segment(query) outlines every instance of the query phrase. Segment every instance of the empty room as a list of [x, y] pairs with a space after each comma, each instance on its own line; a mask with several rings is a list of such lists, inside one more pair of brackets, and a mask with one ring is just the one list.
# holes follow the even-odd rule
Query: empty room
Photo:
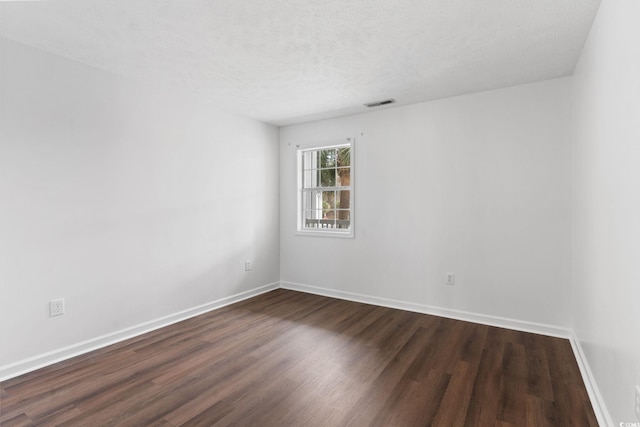
[[640, 426], [640, 3], [636, 0], [319, 0], [94, 0], [0, 1], [0, 426]]

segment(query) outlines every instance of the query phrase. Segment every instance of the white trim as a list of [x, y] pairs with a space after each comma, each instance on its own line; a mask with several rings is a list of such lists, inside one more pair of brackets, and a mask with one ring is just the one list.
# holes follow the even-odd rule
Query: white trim
[[343, 238], [352, 239], [356, 237], [352, 231], [351, 233], [343, 232], [327, 231], [332, 229], [318, 229], [318, 231], [313, 231], [310, 229], [308, 230], [299, 230], [294, 233], [295, 236], [305, 236], [322, 237], [339, 238]]
[[[350, 238], [355, 238], [355, 157], [355, 146], [356, 138], [352, 137], [345, 137], [344, 142], [328, 143], [318, 143], [302, 145], [300, 144], [296, 145], [296, 180], [297, 184], [296, 195], [296, 229], [293, 235], [300, 236], [327, 237]], [[303, 189], [302, 158], [304, 152], [322, 149], [340, 148], [341, 147], [350, 147], [350, 185], [347, 187], [326, 187], [328, 191], [350, 191], [350, 226], [348, 230], [344, 231], [336, 231], [336, 229], [309, 229], [304, 229], [303, 224], [302, 193]], [[324, 191], [325, 187], [319, 187], [317, 189]]]
[[352, 301], [426, 314], [498, 327], [568, 339], [571, 337], [571, 330], [556, 326], [501, 317], [444, 308], [409, 302], [325, 288], [290, 282], [282, 281], [281, 288]]
[[[327, 144], [319, 143], [307, 145], [296, 145], [299, 151], [303, 152], [308, 151], [315, 151], [319, 149], [332, 149], [348, 147], [352, 143], [351, 138], [346, 138], [346, 140], [351, 142], [343, 143], [343, 142], [332, 144]], [[322, 168], [313, 168], [316, 169], [324, 169]], [[324, 168], [327, 169], [333, 169], [331, 168]]]
[[[339, 148], [347, 146], [353, 142], [353, 138], [349, 137], [344, 138], [340, 138], [332, 139], [333, 142], [321, 141], [312, 143], [300, 144], [295, 144], [296, 150], [303, 151], [313, 151], [322, 148], [332, 149], [333, 148]], [[347, 141], [349, 142], [342, 142]]]
[[599, 425], [605, 427], [613, 427], [614, 425], [613, 421], [607, 409], [603, 398], [601, 394], [589, 365], [588, 360], [582, 348], [580, 341], [574, 332], [571, 332], [570, 342], [586, 388], [590, 400]]
[[6, 365], [0, 367], [0, 382], [13, 378], [62, 361], [126, 340], [152, 331], [208, 312], [279, 288], [279, 281], [256, 288], [223, 298], [137, 325], [45, 353]]

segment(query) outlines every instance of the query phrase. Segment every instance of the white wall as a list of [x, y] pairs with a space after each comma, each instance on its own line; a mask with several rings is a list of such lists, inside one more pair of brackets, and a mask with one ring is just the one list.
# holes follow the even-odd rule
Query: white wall
[[[127, 81], [71, 61], [0, 39], [0, 336], [0, 367], [28, 358], [271, 283], [279, 280], [278, 129], [252, 120], [224, 114], [191, 100], [174, 96], [167, 91]], [[67, 315], [48, 318], [48, 300], [66, 297]], [[244, 272], [244, 259], [253, 260], [252, 271]]]
[[[456, 310], [565, 327], [571, 323], [570, 277], [570, 79], [558, 79], [529, 85], [469, 95], [404, 107], [281, 128], [281, 231], [281, 277], [283, 281]], [[356, 138], [356, 220], [355, 239], [344, 239], [296, 236], [296, 184], [295, 145], [334, 140], [352, 136]], [[457, 284], [453, 287], [444, 285], [446, 272], [455, 272]]]
[[573, 216], [574, 328], [615, 425], [624, 422], [640, 422], [634, 415], [634, 385], [640, 384], [640, 43], [640, 29], [638, 22], [640, 3], [636, 0], [603, 1], [573, 78], [573, 183]]
[[[637, 0], [603, 1], [574, 77], [282, 128], [278, 157], [277, 128], [221, 112], [161, 88], [136, 83], [0, 38], [0, 357], [0, 367], [258, 287], [278, 280], [481, 314], [574, 329], [614, 422], [633, 422], [633, 386], [640, 383], [640, 266], [640, 167], [640, 56]], [[352, 240], [295, 236], [295, 145], [329, 141], [351, 136], [356, 138], [356, 238]], [[49, 319], [47, 301], [59, 297], [67, 299], [67, 315]], [[456, 272], [456, 286], [444, 286], [445, 272]], [[254, 261], [251, 273], [242, 271], [245, 258]], [[573, 189], [568, 166], [573, 162]]]

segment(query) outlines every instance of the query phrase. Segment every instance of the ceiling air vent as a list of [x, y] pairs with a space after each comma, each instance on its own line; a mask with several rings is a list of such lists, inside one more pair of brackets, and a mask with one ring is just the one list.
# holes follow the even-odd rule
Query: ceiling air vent
[[366, 107], [371, 108], [386, 105], [395, 103], [397, 102], [393, 99], [388, 99], [386, 100], [375, 102], [364, 104]]

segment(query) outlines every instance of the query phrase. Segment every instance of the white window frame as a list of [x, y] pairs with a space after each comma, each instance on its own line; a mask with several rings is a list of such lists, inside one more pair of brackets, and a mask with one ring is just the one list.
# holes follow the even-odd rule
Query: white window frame
[[[296, 235], [305, 236], [331, 237], [346, 238], [355, 238], [355, 222], [355, 200], [354, 196], [355, 180], [355, 143], [354, 138], [346, 138], [345, 140], [328, 143], [324, 143], [309, 145], [298, 145], [296, 155], [297, 196], [296, 212], [297, 224], [297, 228]], [[325, 228], [320, 228], [314, 229], [308, 228], [304, 228], [304, 224], [303, 187], [303, 154], [308, 151], [345, 147], [350, 146], [350, 183], [348, 187], [315, 187], [323, 190], [332, 191], [330, 190], [338, 191], [347, 189], [350, 193], [349, 216], [349, 229]]]

